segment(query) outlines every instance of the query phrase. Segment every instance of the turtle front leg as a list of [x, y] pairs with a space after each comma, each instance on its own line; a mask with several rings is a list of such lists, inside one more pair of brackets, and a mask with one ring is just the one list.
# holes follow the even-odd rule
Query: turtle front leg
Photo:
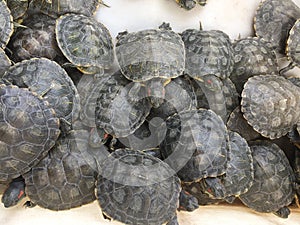
[[275, 215], [282, 218], [288, 218], [288, 217], [290, 213], [290, 209], [289, 208], [285, 206], [285, 207], [280, 208], [278, 211], [274, 212]]

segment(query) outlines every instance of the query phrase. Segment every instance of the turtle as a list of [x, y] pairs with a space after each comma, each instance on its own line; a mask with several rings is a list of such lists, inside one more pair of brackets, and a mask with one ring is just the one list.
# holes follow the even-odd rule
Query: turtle
[[187, 10], [189, 10], [193, 9], [196, 5], [197, 3], [202, 6], [205, 6], [207, 1], [208, 0], [175, 0], [180, 6], [181, 7]]
[[249, 78], [245, 85], [242, 93], [241, 108], [244, 117], [253, 128], [256, 131], [265, 137], [272, 139], [278, 138], [287, 134], [299, 120], [299, 97], [300, 89], [295, 85], [284, 77], [276, 75], [257, 75]]
[[13, 32], [14, 25], [13, 24], [13, 20], [10, 9], [9, 9], [5, 0], [0, 0], [0, 47], [4, 49], [9, 41], [10, 38]]
[[199, 108], [201, 109], [189, 110], [174, 114], [167, 119], [166, 122], [167, 130], [165, 138], [160, 146], [162, 157], [177, 173], [182, 182], [196, 182], [207, 177], [215, 177], [223, 174], [226, 172], [228, 157], [228, 131], [223, 121], [216, 113], [209, 109]]
[[168, 222], [171, 224], [177, 224], [176, 210], [178, 205], [179, 196], [181, 188], [179, 179], [176, 175], [176, 172], [171, 169], [170, 166], [163, 161], [155, 157], [138, 150], [130, 150], [122, 148], [115, 151], [110, 154], [107, 159], [102, 162], [100, 166], [101, 170], [97, 179], [96, 192], [98, 202], [105, 217], [127, 224], [164, 224]]
[[252, 185], [248, 191], [240, 195], [239, 199], [247, 206], [258, 212], [270, 213], [271, 212], [282, 218], [287, 218], [290, 212], [287, 206], [290, 205], [294, 198], [295, 194], [294, 190], [295, 182], [295, 177], [292, 169], [283, 151], [275, 144], [266, 140], [264, 141], [257, 141], [249, 142], [253, 157], [254, 173], [254, 180]]
[[23, 60], [37, 57], [39, 58], [44, 57], [58, 62], [62, 60], [63, 55], [58, 47], [55, 36], [55, 26], [56, 22], [53, 18], [46, 15], [40, 14], [34, 14], [24, 19], [22, 24], [25, 27], [20, 27], [12, 36], [8, 46], [12, 53], [11, 57], [14, 62], [19, 62]]
[[31, 14], [38, 12], [41, 12], [47, 15], [49, 15], [55, 18], [64, 14], [68, 13], [72, 13], [83, 14], [87, 16], [92, 17], [100, 5], [104, 3], [100, 0], [48, 0], [44, 1], [38, 0], [31, 0], [29, 4], [29, 9], [28, 9]]
[[257, 75], [270, 74], [279, 75], [279, 68], [275, 51], [271, 43], [267, 41], [260, 37], [246, 37], [238, 40], [233, 43], [234, 59], [234, 65], [233, 70], [230, 76], [231, 81], [234, 83], [237, 90], [240, 95], [244, 85], [249, 77]]
[[68, 13], [61, 16], [56, 20], [56, 25], [55, 32], [58, 45], [60, 49], [66, 58], [81, 71], [88, 74], [103, 74], [105, 69], [110, 69], [114, 61], [114, 53], [112, 39], [109, 31], [102, 23], [98, 22], [95, 18], [86, 16], [81, 14]]
[[32, 59], [22, 61], [13, 65], [6, 71], [2, 78], [4, 80], [9, 83], [25, 88], [29, 88], [31, 91], [35, 92], [49, 102], [49, 103], [55, 111], [58, 118], [60, 118], [62, 131], [67, 131], [71, 129], [71, 124], [78, 116], [80, 105], [78, 92], [73, 82], [64, 69], [60, 65], [53, 61], [46, 58], [30, 58]]
[[[116, 38], [116, 57], [122, 74], [128, 79], [136, 83], [135, 88], [137, 93], [141, 92], [145, 92], [150, 99], [154, 107], [158, 107], [165, 98], [164, 93], [164, 86], [169, 83], [172, 78], [175, 78], [183, 74], [185, 62], [185, 53], [184, 44], [180, 37], [180, 35], [172, 31], [169, 23], [162, 23], [159, 27], [159, 29], [148, 29], [130, 33], [126, 31], [119, 33]], [[145, 86], [146, 90], [141, 87]]]
[[261, 134], [254, 130], [252, 126], [248, 124], [247, 120], [244, 117], [242, 112], [241, 111], [241, 107], [239, 106], [237, 106], [231, 113], [227, 121], [226, 125], [228, 129], [228, 130], [236, 132], [240, 135], [247, 141], [249, 141], [259, 139], [262, 137]]
[[[31, 202], [26, 204], [32, 206], [37, 205], [44, 208], [57, 211], [74, 208], [92, 202], [96, 199], [95, 192], [95, 185], [97, 174], [97, 167], [96, 162], [92, 155], [88, 156], [89, 153], [82, 153], [89, 148], [93, 148], [88, 144], [88, 132], [84, 130], [72, 130], [66, 135], [61, 135], [54, 146], [45, 158], [44, 158], [28, 172], [22, 175], [25, 186], [20, 184], [18, 179], [17, 182], [17, 191], [12, 186], [16, 183], [11, 183], [7, 190], [2, 197], [2, 201], [6, 207], [11, 207], [18, 203], [19, 194], [10, 194], [13, 193], [23, 193], [28, 197]], [[102, 149], [93, 149], [96, 151], [101, 150], [106, 151], [102, 145]]]
[[285, 54], [286, 43], [290, 30], [298, 18], [300, 18], [300, 8], [291, 0], [282, 1], [280, 0], [263, 0], [260, 4], [256, 10], [254, 21], [254, 29], [257, 37], [261, 37], [270, 42], [274, 48], [278, 53]]
[[10, 10], [12, 14], [13, 20], [19, 22], [17, 21], [22, 21], [22, 20], [26, 15], [26, 13], [28, 8], [29, 2], [29, 0], [5, 0], [7, 5]]
[[54, 145], [60, 133], [59, 126], [60, 126], [59, 119], [57, 118], [53, 109], [47, 102], [36, 94], [27, 89], [16, 87], [18, 86], [1, 84], [0, 87], [0, 98], [1, 110], [0, 123], [1, 137], [0, 143], [1, 147], [0, 158], [0, 182], [5, 183], [9, 182], [14, 178], [16, 178], [28, 171], [43, 158]]
[[7, 55], [6, 55], [5, 51], [1, 48], [0, 49], [0, 77], [2, 77], [2, 76], [11, 65], [11, 61]]
[[[151, 107], [149, 99], [145, 97], [141, 96], [137, 96], [131, 93], [134, 83], [128, 80], [124, 77], [120, 71], [118, 71], [111, 75], [106, 76], [101, 78], [96, 85], [101, 85], [98, 87], [93, 89], [96, 93], [95, 122], [97, 128], [103, 128], [108, 134], [112, 135], [117, 138], [121, 137], [125, 137], [131, 134], [142, 125], [150, 111]], [[93, 94], [91, 100], [94, 100]], [[92, 101], [91, 104], [95, 104]]]
[[246, 140], [241, 136], [237, 133], [232, 131], [228, 131], [229, 135], [229, 144], [230, 148], [228, 158], [227, 166], [225, 175], [220, 176], [212, 178], [206, 178], [199, 181], [204, 192], [207, 192], [211, 198], [218, 199], [223, 199], [230, 203], [234, 201], [236, 197], [248, 191], [251, 186], [252, 186], [254, 178], [253, 160], [251, 151], [249, 146]]

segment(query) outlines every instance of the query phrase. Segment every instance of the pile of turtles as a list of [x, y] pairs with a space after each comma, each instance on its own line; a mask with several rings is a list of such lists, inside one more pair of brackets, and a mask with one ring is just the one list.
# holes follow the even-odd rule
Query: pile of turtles
[[[5, 207], [15, 206], [25, 195], [30, 199], [25, 205], [32, 207], [36, 205], [53, 210], [63, 210], [81, 206], [97, 199], [104, 217], [127, 224], [178, 224], [176, 210], [194, 211], [201, 205], [214, 204], [225, 201], [231, 203], [238, 199], [247, 206], [259, 212], [271, 212], [285, 219], [290, 213], [288, 206], [295, 201], [300, 193], [299, 159], [300, 87], [299, 78], [287, 76], [285, 72], [298, 63], [297, 51], [300, 10], [292, 1], [264, 0], [257, 9], [255, 20], [256, 36], [232, 41], [227, 34], [219, 30], [187, 29], [179, 34], [173, 31], [168, 23], [163, 23], [159, 27], [135, 32], [121, 31], [114, 41], [105, 25], [94, 19], [93, 14], [100, 4], [104, 4], [100, 0], [88, 1], [56, 0], [40, 1], [0, 0], [0, 76], [0, 182], [8, 186], [1, 199]], [[287, 67], [280, 70], [277, 62], [278, 54], [285, 54], [292, 63]], [[176, 1], [186, 7], [192, 7], [195, 1]]]

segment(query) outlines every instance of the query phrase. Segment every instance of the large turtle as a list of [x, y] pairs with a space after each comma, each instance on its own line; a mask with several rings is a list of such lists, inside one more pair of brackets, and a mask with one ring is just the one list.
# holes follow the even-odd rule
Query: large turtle
[[208, 177], [215, 177], [224, 174], [227, 168], [228, 154], [228, 134], [226, 126], [220, 117], [210, 109], [198, 109], [196, 110], [188, 110], [171, 116], [166, 120], [167, 130], [165, 139], [160, 146], [165, 163], [166, 161], [175, 170], [176, 170], [179, 177], [183, 182], [193, 182]]
[[1, 107], [0, 120], [0, 128], [1, 132], [0, 139], [0, 182], [8, 182], [12, 179], [17, 177], [29, 170], [43, 158], [54, 144], [60, 133], [59, 126], [59, 121], [55, 114], [54, 110], [50, 107], [48, 103], [27, 89], [19, 88], [16, 86], [8, 86], [4, 85], [0, 85], [0, 103]]
[[180, 190], [180, 181], [176, 175], [176, 172], [171, 169], [169, 165], [155, 157], [140, 151], [123, 149], [119, 149], [110, 154], [107, 159], [101, 164], [100, 168], [102, 168], [97, 180], [97, 196], [99, 204], [104, 215], [109, 218], [119, 221], [126, 224], [163, 224], [167, 222], [177, 222], [176, 212]]
[[157, 29], [150, 29], [129, 33], [127, 31], [119, 33], [117, 37], [116, 48], [116, 55], [121, 71], [126, 78], [135, 82], [135, 86], [137, 94], [142, 85], [146, 86], [146, 93], [151, 99], [153, 106], [158, 107], [164, 98], [164, 86], [172, 79], [183, 74], [185, 62], [185, 51], [183, 42], [178, 34], [171, 30], [169, 24], [164, 23]]
[[137, 96], [131, 93], [134, 83], [129, 81], [122, 75], [120, 71], [118, 71], [112, 75], [106, 76], [99, 80], [96, 85], [100, 85], [99, 88], [93, 88], [96, 92], [97, 96], [96, 100], [95, 117], [95, 123], [98, 128], [103, 128], [107, 133], [112, 135], [116, 137], [125, 137], [134, 132], [138, 127], [142, 125], [150, 111], [151, 107], [150, 103], [148, 99], [142, 96]]
[[245, 85], [242, 93], [241, 110], [245, 118], [255, 131], [259, 132], [263, 136], [272, 139], [278, 138], [287, 134], [299, 120], [300, 113], [299, 106], [300, 108], [299, 101], [300, 88], [295, 85], [291, 82], [283, 77], [276, 75], [260, 75], [249, 78]]
[[[89, 133], [84, 130], [73, 130], [66, 135], [61, 135], [56, 144], [49, 152], [47, 156], [43, 159], [28, 172], [23, 174], [25, 186], [25, 188], [19, 178], [14, 182], [12, 182], [2, 197], [2, 201], [6, 207], [10, 207], [18, 203], [20, 196], [22, 193], [26, 194], [30, 201], [30, 205], [36, 205], [53, 210], [63, 210], [81, 206], [95, 200], [95, 185], [97, 170], [96, 162], [94, 159], [88, 152], [88, 148], [93, 148], [89, 144]], [[99, 149], [92, 149], [95, 151], [106, 151], [105, 147], [101, 146]]]
[[278, 0], [263, 0], [260, 4], [256, 11], [254, 19], [254, 27], [256, 35], [263, 38], [268, 41], [272, 43], [272, 45], [276, 50], [276, 51], [280, 53], [285, 54], [286, 43], [290, 30], [294, 24], [297, 19], [300, 18], [300, 8], [291, 0], [284, 0], [286, 1]]
[[79, 107], [79, 98], [76, 87], [75, 87], [73, 82], [64, 69], [55, 62], [45, 58], [33, 58], [28, 60], [24, 60], [11, 66], [2, 77], [5, 80], [20, 87], [27, 88], [41, 96], [49, 102], [49, 103], [55, 111], [57, 116], [61, 121], [61, 126], [62, 130], [69, 130], [73, 121], [75, 120], [78, 115]]
[[287, 218], [290, 212], [287, 206], [294, 200], [294, 185], [295, 179], [293, 171], [283, 151], [275, 144], [265, 141], [256, 141], [254, 142], [250, 142], [249, 145], [252, 151], [254, 168], [254, 180], [252, 185], [246, 193], [240, 195], [239, 197], [244, 204], [253, 209], [259, 212], [272, 212], [281, 217]]
[[13, 32], [13, 20], [10, 9], [8, 8], [5, 0], [0, 0], [0, 46], [1, 48], [5, 48]]
[[112, 39], [108, 29], [101, 23], [96, 20], [95, 18], [86, 16], [81, 14], [73, 14], [65, 14], [58, 18], [56, 22], [56, 37], [58, 45], [65, 57], [81, 71], [84, 73], [92, 74], [99, 73], [99, 74], [104, 73], [104, 69], [110, 68], [114, 60], [114, 55]]

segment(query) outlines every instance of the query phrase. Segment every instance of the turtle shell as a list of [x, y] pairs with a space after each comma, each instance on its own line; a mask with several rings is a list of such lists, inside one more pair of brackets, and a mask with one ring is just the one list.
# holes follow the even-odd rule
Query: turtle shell
[[75, 130], [77, 131], [72, 131], [66, 135], [61, 135], [56, 144], [51, 150], [46, 157], [42, 160], [27, 173], [22, 176], [25, 178], [26, 187], [25, 191], [31, 202], [45, 208], [53, 210], [64, 210], [80, 206], [94, 201], [96, 197], [94, 192], [95, 188], [96, 174], [93, 164], [95, 164], [91, 155], [89, 161], [86, 153], [84, 157], [82, 152], [88, 150], [88, 132], [81, 130]]
[[112, 40], [111, 36], [107, 28], [101, 23], [92, 17], [88, 17], [80, 14], [65, 14], [57, 19], [56, 26], [56, 37], [58, 45], [66, 58], [79, 69], [83, 72], [88, 74], [103, 73], [105, 68], [106, 69], [110, 68], [114, 60], [114, 54]]
[[64, 129], [69, 129], [70, 124], [77, 118], [79, 109], [79, 96], [76, 87], [64, 69], [55, 62], [45, 58], [33, 58], [29, 60], [24, 60], [11, 66], [2, 77], [9, 82], [20, 87], [27, 88], [41, 96], [49, 102], [49, 103], [55, 111], [58, 118], [60, 118]]
[[263, 38], [268, 41], [272, 43], [272, 45], [276, 51], [285, 55], [286, 43], [290, 30], [298, 18], [300, 18], [300, 8], [291, 0], [284, 0], [286, 1], [278, 0], [263, 0], [257, 9], [254, 19], [254, 28], [257, 36]]
[[0, 50], [0, 77], [2, 77], [2, 76], [11, 65], [11, 61], [10, 60], [3, 49], [1, 47]]
[[184, 70], [185, 54], [184, 45], [179, 35], [170, 29], [167, 23], [163, 23], [159, 29], [149, 29], [131, 33], [125, 32], [119, 33], [117, 37], [116, 48], [116, 55], [119, 65], [124, 76], [133, 81], [138, 82], [146, 81], [156, 77], [169, 79], [170, 78], [174, 78], [180, 76]]
[[55, 36], [55, 19], [43, 14], [35, 14], [25, 18], [22, 24], [26, 27], [20, 27], [12, 36], [9, 43], [9, 49], [13, 52], [12, 59], [16, 62], [18, 62], [26, 59], [30, 59], [34, 57], [44, 57], [53, 60], [58, 60], [63, 57], [62, 53], [58, 47]]
[[225, 173], [227, 165], [228, 147], [227, 143], [228, 139], [228, 134], [226, 126], [220, 117], [211, 110], [203, 109], [198, 109], [196, 110], [189, 110], [169, 117], [166, 121], [167, 130], [165, 139], [160, 146], [165, 163], [166, 162], [176, 171], [180, 179], [185, 182], [190, 182], [197, 181], [203, 178], [210, 177], [215, 177]]
[[125, 137], [134, 132], [138, 127], [142, 125], [150, 111], [151, 107], [150, 100], [142, 96], [136, 96], [134, 91], [133, 91], [135, 83], [128, 81], [119, 71], [112, 75], [103, 77], [96, 85], [100, 85], [102, 86], [98, 89], [99, 88], [93, 89], [97, 91], [98, 95], [96, 102], [96, 109], [95, 113], [96, 119], [96, 126], [99, 128], [103, 128], [108, 133], [117, 137]]
[[254, 168], [254, 180], [252, 185], [247, 192], [239, 196], [242, 202], [249, 207], [259, 212], [277, 212], [282, 208], [289, 205], [294, 198], [294, 189], [293, 191], [295, 177], [292, 169], [283, 151], [275, 144], [265, 141], [256, 141], [254, 142], [250, 142], [249, 145], [252, 151]]
[[145, 153], [138, 151], [122, 149], [118, 149], [109, 155], [107, 159], [103, 163], [101, 167], [102, 171], [99, 175], [97, 181], [97, 196], [102, 212], [109, 218], [128, 224], [163, 224], [173, 219], [176, 215], [180, 190], [180, 181], [176, 175], [176, 172], [171, 169], [169, 165], [157, 158]]
[[291, 59], [295, 64], [299, 66], [300, 64], [299, 55], [299, 51], [298, 51], [300, 43], [299, 37], [300, 33], [300, 19], [298, 19], [293, 26], [290, 31], [289, 36], [287, 40], [286, 52], [289, 59]]
[[245, 118], [255, 131], [259, 132], [263, 136], [272, 139], [278, 138], [287, 134], [299, 120], [300, 113], [299, 108], [299, 104], [300, 88], [295, 85], [283, 77], [275, 75], [261, 75], [252, 77], [246, 82], [242, 93], [241, 110]]
[[32, 0], [29, 4], [29, 9], [32, 13], [41, 12], [47, 15], [49, 15], [56, 18], [57, 17], [64, 14], [69, 13], [78, 13], [91, 17], [96, 11], [102, 2], [101, 0], [52, 0], [48, 1]]
[[272, 74], [277, 75], [279, 74], [279, 70], [276, 55], [271, 43], [266, 41], [260, 37], [249, 37], [240, 39], [233, 43], [234, 57], [234, 67], [230, 78], [234, 83], [239, 94], [241, 94], [244, 85], [249, 78], [256, 75]]
[[225, 78], [229, 77], [233, 69], [234, 61], [234, 57], [232, 45], [229, 36], [225, 33], [219, 30], [210, 30], [208, 31], [192, 29], [188, 29], [181, 33], [181, 36], [185, 46], [186, 52], [186, 58], [185, 71], [187, 74], [195, 79], [201, 80], [203, 76], [208, 75], [214, 75], [220, 78]]
[[0, 47], [4, 49], [8, 42], [13, 32], [13, 19], [11, 13], [11, 12], [7, 6], [6, 1], [4, 0], [0, 0]]
[[7, 5], [10, 10], [12, 14], [13, 20], [16, 21], [20, 19], [22, 19], [26, 12], [28, 8], [29, 1], [27, 0], [6, 0]]
[[59, 126], [59, 121], [55, 114], [54, 110], [50, 107], [48, 103], [27, 89], [19, 88], [16, 86], [12, 86], [0, 85], [0, 106], [1, 104], [0, 127], [1, 132], [0, 139], [1, 150], [0, 153], [0, 182], [7, 182], [14, 178], [15, 178], [26, 172], [43, 158], [54, 144], [60, 133]]

